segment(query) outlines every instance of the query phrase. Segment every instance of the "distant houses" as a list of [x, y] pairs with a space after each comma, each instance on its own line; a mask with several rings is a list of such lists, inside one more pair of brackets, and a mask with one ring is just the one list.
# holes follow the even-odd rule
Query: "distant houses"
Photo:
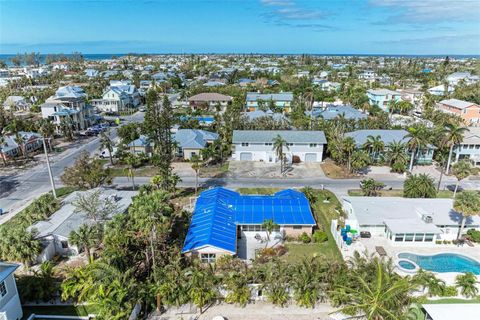
[[277, 112], [279, 111], [288, 113], [291, 112], [291, 106], [293, 99], [293, 93], [289, 92], [266, 94], [257, 93], [253, 92], [248, 92], [246, 98], [246, 108], [248, 112], [252, 111], [261, 110], [265, 111], [269, 109], [272, 111]]
[[367, 114], [366, 114], [355, 108], [351, 106], [347, 105], [335, 105], [331, 104], [321, 108], [314, 108], [311, 112], [307, 111], [305, 112], [311, 115], [316, 118], [322, 118], [325, 120], [331, 120], [341, 118], [358, 121], [359, 120], [368, 118]]
[[269, 163], [275, 163], [281, 160], [278, 156], [274, 147], [274, 140], [278, 135], [286, 142], [283, 148], [283, 152], [288, 162], [298, 162], [317, 163], [322, 162], [324, 149], [327, 141], [323, 131], [304, 131], [282, 130], [261, 131], [249, 130], [234, 130], [232, 139], [233, 149], [232, 159], [235, 161], [259, 161]]
[[19, 320], [23, 318], [23, 313], [14, 275], [15, 270], [18, 268], [18, 265], [4, 262], [0, 262], [0, 320]]
[[440, 101], [437, 105], [437, 109], [442, 112], [455, 115], [460, 117], [464, 121], [465, 125], [470, 126], [480, 126], [480, 105], [470, 102], [460, 100], [456, 99], [449, 99]]
[[110, 85], [103, 94], [102, 99], [92, 99], [91, 102], [94, 107], [101, 111], [106, 112], [111, 112], [116, 113], [127, 110], [127, 109], [137, 107], [141, 102], [140, 98], [140, 94], [134, 85], [131, 84], [130, 81], [111, 81]]
[[19, 112], [26, 112], [30, 111], [31, 105], [31, 103], [21, 96], [10, 96], [8, 97], [7, 97], [3, 104], [4, 109], [8, 111]]
[[40, 134], [32, 132], [18, 132], [18, 138], [21, 140], [17, 140], [17, 136], [9, 135], [4, 136], [4, 141], [0, 145], [0, 158], [6, 161], [7, 160], [18, 157], [22, 155], [28, 155], [29, 153], [34, 152], [42, 148], [43, 146], [42, 136]]
[[480, 127], [468, 127], [469, 131], [464, 134], [463, 140], [460, 144], [455, 146], [453, 150], [454, 160], [456, 162], [460, 160], [467, 160], [471, 162], [475, 166], [480, 166]]
[[432, 95], [437, 96], [443, 96], [447, 94], [453, 93], [454, 89], [454, 87], [449, 85], [447, 87], [448, 92], [446, 92], [445, 86], [442, 84], [428, 89], [427, 91]]

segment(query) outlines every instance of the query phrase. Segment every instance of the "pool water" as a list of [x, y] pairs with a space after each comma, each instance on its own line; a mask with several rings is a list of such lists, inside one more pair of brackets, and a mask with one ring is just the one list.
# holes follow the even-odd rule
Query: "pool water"
[[400, 267], [404, 268], [402, 269], [411, 270], [415, 270], [415, 268], [416, 268], [414, 264], [406, 260], [400, 260], [398, 263]]
[[[480, 263], [472, 259], [462, 255], [449, 253], [426, 256], [409, 253], [401, 253], [397, 255], [399, 259], [408, 260], [415, 263], [422, 269], [429, 271], [442, 273], [445, 272], [456, 272], [460, 273], [471, 272], [477, 275], [480, 275]], [[400, 260], [399, 265], [408, 270], [413, 270], [407, 264], [405, 268], [401, 263], [404, 262]]]

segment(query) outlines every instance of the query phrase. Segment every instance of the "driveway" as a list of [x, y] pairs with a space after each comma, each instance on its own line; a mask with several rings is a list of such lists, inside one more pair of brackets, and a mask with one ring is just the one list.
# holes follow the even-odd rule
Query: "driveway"
[[280, 163], [270, 163], [251, 161], [229, 161], [229, 172], [228, 176], [234, 178], [286, 178], [284, 177], [293, 178], [316, 178], [325, 177], [322, 169], [319, 163], [307, 163], [293, 164], [286, 170], [286, 174], [282, 175], [280, 172]]

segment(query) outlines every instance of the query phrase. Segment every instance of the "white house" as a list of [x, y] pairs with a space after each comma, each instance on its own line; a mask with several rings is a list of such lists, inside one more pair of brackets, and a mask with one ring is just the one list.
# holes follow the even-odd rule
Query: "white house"
[[446, 79], [449, 84], [449, 85], [454, 86], [458, 85], [462, 80], [466, 85], [474, 84], [480, 80], [479, 76], [473, 75], [472, 76], [470, 72], [455, 72], [449, 75], [448, 75]]
[[30, 109], [31, 105], [28, 101], [28, 100], [21, 96], [11, 96], [7, 97], [3, 104], [5, 110], [10, 111], [17, 111], [28, 112]]
[[472, 163], [472, 164], [476, 166], [480, 166], [480, 127], [468, 127], [469, 131], [464, 134], [464, 138], [461, 144], [457, 145], [453, 150], [454, 157], [456, 162], [460, 160], [469, 159]]
[[[94, 220], [88, 217], [85, 212], [77, 212], [74, 203], [79, 195], [94, 192], [94, 190], [99, 190], [101, 194], [100, 198], [103, 202], [107, 199], [117, 207], [113, 215], [120, 214], [126, 212], [132, 201], [132, 198], [138, 193], [135, 191], [120, 191], [112, 189], [96, 189], [87, 191], [77, 191], [72, 193], [63, 200], [61, 208], [53, 214], [46, 220], [37, 222], [27, 229], [36, 231], [36, 239], [41, 240], [43, 250], [37, 258], [38, 263], [51, 260], [55, 255], [64, 256], [76, 255], [80, 252], [77, 247], [70, 244], [68, 240], [70, 233], [84, 224], [94, 225]], [[112, 216], [106, 218], [111, 220]]]
[[300, 162], [317, 163], [322, 162], [323, 158], [324, 145], [326, 145], [327, 141], [323, 131], [304, 131], [282, 130], [263, 131], [247, 130], [234, 130], [232, 141], [234, 151], [232, 155], [233, 160], [238, 161], [257, 161], [275, 163], [280, 160], [277, 155], [273, 145], [273, 141], [277, 136], [281, 136], [286, 142], [283, 152], [288, 162]]
[[[456, 240], [461, 223], [462, 215], [453, 210], [453, 199], [433, 199], [386, 197], [343, 197], [342, 202], [343, 208], [348, 217], [345, 223], [360, 232], [367, 231], [371, 233], [372, 237], [377, 237], [387, 239], [394, 245], [434, 245], [437, 240]], [[466, 219], [464, 233], [471, 229], [480, 227], [480, 217], [473, 216]]]
[[68, 117], [71, 119], [73, 128], [75, 130], [85, 130], [92, 122], [92, 111], [90, 106], [86, 105], [85, 101], [86, 95], [82, 88], [75, 86], [66, 86], [58, 88], [54, 96], [49, 97], [44, 104], [41, 105], [42, 117], [51, 120], [56, 126], [57, 131], [60, 131], [60, 127], [65, 118]]
[[23, 314], [19, 297], [14, 276], [14, 273], [18, 266], [19, 265], [2, 262], [0, 262], [0, 320], [19, 320], [23, 318]]
[[102, 99], [92, 99], [91, 104], [99, 110], [105, 112], [115, 112], [115, 113], [126, 110], [128, 108], [137, 107], [140, 103], [140, 94], [134, 85], [130, 84], [130, 81], [111, 81], [110, 85], [107, 89], [103, 94]]
[[[427, 91], [431, 94], [437, 96], [441, 96], [445, 95], [445, 86], [442, 84], [428, 89]], [[452, 86], [448, 86], [448, 93], [452, 93], [454, 91], [454, 87]]]
[[374, 81], [376, 79], [377, 75], [375, 71], [371, 70], [366, 70], [364, 71], [358, 75], [358, 78], [362, 80], [370, 81]]
[[233, 97], [225, 95], [218, 93], [211, 92], [207, 93], [203, 93], [197, 94], [188, 98], [189, 106], [194, 110], [205, 110], [214, 111], [218, 108], [220, 112], [225, 112], [229, 104], [233, 101]]

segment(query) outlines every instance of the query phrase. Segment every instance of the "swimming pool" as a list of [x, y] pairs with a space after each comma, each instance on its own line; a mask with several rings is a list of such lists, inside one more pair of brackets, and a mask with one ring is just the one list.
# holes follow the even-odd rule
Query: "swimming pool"
[[[480, 275], [480, 263], [473, 259], [459, 254], [449, 253], [445, 253], [433, 255], [419, 255], [411, 253], [400, 253], [396, 256], [403, 261], [409, 261], [413, 262], [413, 265], [417, 265], [422, 269], [429, 271], [442, 273], [447, 272], [456, 272], [460, 273], [471, 272], [477, 275]], [[411, 270], [411, 266], [405, 263], [399, 267], [409, 270]]]

